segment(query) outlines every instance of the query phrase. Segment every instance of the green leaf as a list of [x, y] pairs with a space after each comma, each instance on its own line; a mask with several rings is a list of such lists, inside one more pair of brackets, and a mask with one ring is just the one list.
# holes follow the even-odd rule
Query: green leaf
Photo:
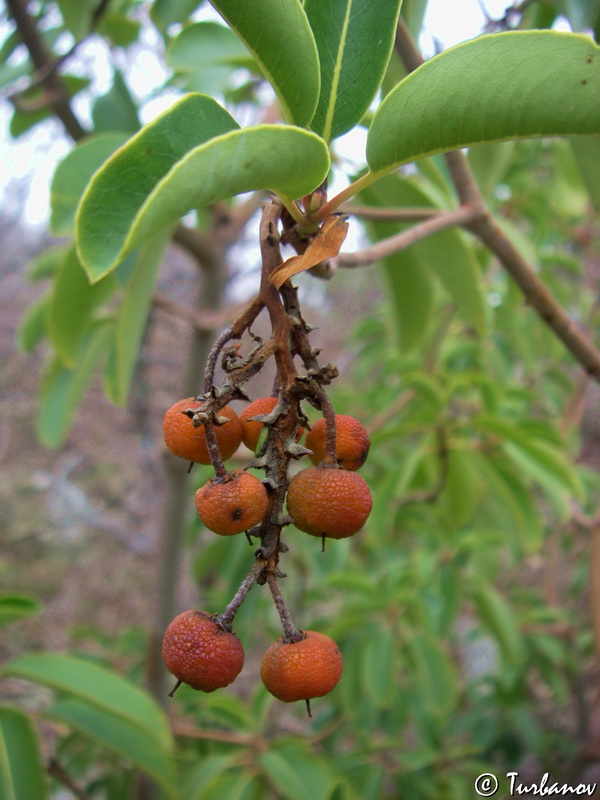
[[233, 118], [213, 99], [200, 94], [189, 94], [147, 125], [114, 154], [95, 175], [82, 199], [76, 222], [80, 251], [90, 255], [92, 264], [109, 260], [104, 268], [90, 266], [85, 255], [82, 259], [93, 280], [97, 280], [116, 265], [120, 247], [116, 240], [122, 241], [144, 203], [172, 168], [197, 147], [215, 137], [239, 127]]
[[600, 135], [600, 51], [593, 41], [582, 35], [549, 31], [518, 31], [487, 35], [450, 49], [427, 62], [405, 78], [385, 99], [377, 111], [370, 127], [367, 143], [367, 160], [372, 173], [385, 172], [414, 159], [479, 143], [538, 136]]
[[45, 800], [49, 797], [46, 773], [42, 760], [39, 740], [35, 730], [28, 717], [18, 709], [2, 706], [0, 710], [0, 797], [4, 800]]
[[371, 697], [375, 705], [380, 708], [389, 708], [393, 700], [394, 680], [393, 671], [395, 659], [394, 636], [390, 630], [384, 630], [374, 626], [370, 631], [364, 643], [363, 667], [364, 685], [364, 692]]
[[494, 189], [503, 180], [514, 156], [515, 143], [511, 141], [497, 142], [470, 147], [468, 155], [469, 164], [481, 191], [486, 198], [492, 195]]
[[94, 173], [127, 139], [127, 135], [111, 133], [91, 136], [78, 143], [58, 165], [54, 173], [50, 190], [50, 231], [55, 237], [73, 234], [76, 209], [87, 184]]
[[35, 597], [31, 595], [22, 593], [5, 593], [0, 596], [0, 626], [2, 626], [34, 615], [40, 612], [42, 607], [40, 601]]
[[40, 395], [40, 403], [41, 409], [37, 420], [39, 436], [44, 445], [51, 448], [56, 448], [62, 445], [66, 439], [78, 407], [92, 378], [98, 362], [108, 349], [113, 326], [109, 320], [94, 324], [81, 343], [76, 364], [73, 369], [66, 367], [59, 358], [53, 359], [42, 380]]
[[6, 674], [44, 686], [67, 695], [137, 729], [148, 734], [163, 750], [170, 751], [172, 747], [172, 738], [167, 718], [159, 706], [147, 693], [117, 674], [101, 666], [73, 656], [53, 652], [23, 656], [8, 664], [2, 671]]
[[455, 706], [458, 693], [458, 681], [455, 667], [439, 644], [432, 636], [425, 634], [411, 635], [408, 645], [416, 665], [415, 677], [422, 701], [431, 714], [446, 714]]
[[314, 37], [300, 0], [261, 0], [260, 9], [248, 3], [241, 3], [237, 0], [210, 0], [212, 4], [244, 43], [259, 64], [262, 72], [270, 82], [277, 95], [286, 120], [299, 126], [307, 126], [313, 117], [319, 96], [320, 84], [319, 58]]
[[53, 278], [63, 262], [66, 255], [71, 245], [70, 241], [69, 243], [49, 247], [44, 250], [36, 257], [29, 262], [26, 268], [26, 276], [29, 281], [33, 283], [49, 278]]
[[319, 53], [321, 89], [318, 104], [310, 126], [313, 131], [329, 141], [353, 128], [363, 117], [381, 84], [392, 51], [401, 0], [380, 0], [376, 4], [369, 0], [305, 0], [304, 9], [312, 29]]
[[500, 593], [491, 585], [482, 580], [473, 578], [471, 598], [482, 623], [496, 639], [507, 662], [512, 665], [521, 664], [524, 654], [522, 637], [515, 623], [514, 614]]
[[485, 487], [481, 474], [478, 454], [466, 449], [451, 449], [447, 455], [446, 480], [440, 496], [440, 501], [442, 508], [446, 513], [453, 528], [459, 529], [469, 522], [475, 512], [482, 497]]
[[574, 31], [585, 31], [593, 28], [597, 21], [600, 14], [600, 0], [555, 0], [555, 4], [558, 10], [568, 19], [571, 26]]
[[[92, 180], [80, 206], [77, 221], [77, 234], [80, 257], [92, 280], [96, 281], [109, 272], [138, 244], [162, 227], [176, 220], [191, 209], [207, 205], [239, 193], [257, 189], [270, 189], [288, 200], [302, 196], [313, 190], [324, 180], [329, 168], [329, 154], [324, 141], [312, 133], [290, 126], [262, 125], [252, 128], [232, 131], [197, 146], [184, 141], [187, 147], [170, 148], [164, 140], [171, 130], [171, 114], [179, 113], [187, 103], [210, 100], [198, 95], [188, 95], [176, 108], [145, 129], [110, 159]], [[144, 174], [131, 190], [131, 173], [137, 174], [143, 167]], [[190, 127], [198, 127], [184, 113], [182, 123]], [[165, 151], [165, 156], [153, 158], [150, 154]]]
[[73, 35], [76, 41], [80, 41], [90, 32], [93, 12], [96, 3], [89, 0], [57, 0], [58, 6], [66, 27]]
[[277, 790], [287, 800], [327, 800], [330, 796], [334, 782], [333, 773], [324, 759], [320, 758], [302, 743], [294, 741], [284, 741], [258, 756], [259, 763]]
[[404, 0], [401, 13], [406, 24], [413, 39], [418, 40], [423, 24], [423, 22], [429, 0]]
[[93, 310], [108, 298], [115, 288], [116, 284], [112, 276], [92, 285], [80, 263], [73, 246], [67, 255], [53, 283], [48, 311], [48, 329], [49, 337], [58, 355], [66, 366], [74, 368], [79, 351], [82, 338], [91, 325], [92, 320], [91, 315]]
[[109, 371], [107, 375], [107, 387], [110, 398], [115, 404], [122, 406], [126, 403], [133, 377], [159, 271], [172, 232], [172, 228], [165, 228], [149, 239], [139, 250], [136, 257], [134, 271], [127, 285], [123, 299], [117, 315], [112, 356], [109, 360]]
[[161, 741], [156, 737], [152, 728], [146, 721], [141, 727], [139, 721], [124, 718], [122, 714], [78, 698], [57, 701], [46, 710], [45, 715], [50, 718], [65, 723], [71, 728], [92, 739], [131, 762], [165, 789], [170, 797], [180, 797], [174, 785], [175, 780], [174, 765], [171, 753], [171, 745], [169, 740]]
[[111, 13], [110, 12], [102, 16], [98, 29], [99, 33], [105, 37], [113, 47], [121, 47], [126, 48], [137, 41], [142, 27], [140, 21], [132, 18], [123, 13]]
[[15, 337], [18, 348], [27, 353], [32, 352], [47, 334], [47, 319], [51, 296], [49, 292], [38, 298], [28, 307], [20, 321]]
[[255, 67], [255, 63], [238, 37], [228, 28], [214, 22], [200, 22], [188, 26], [172, 41], [167, 51], [167, 62], [177, 75], [185, 78], [185, 85], [189, 90], [214, 94], [226, 88], [233, 69], [240, 67], [251, 69]]
[[97, 98], [92, 109], [92, 118], [95, 132], [100, 133], [120, 131], [128, 133], [136, 133], [140, 127], [137, 107], [132, 98], [126, 83], [120, 71], [115, 68], [112, 88], [107, 93]]
[[185, 21], [198, 7], [202, 4], [203, 0], [155, 0], [150, 13], [151, 20], [160, 30], [166, 30], [171, 24]]
[[600, 139], [589, 137], [580, 137], [576, 139], [573, 139], [570, 143], [583, 180], [586, 185], [590, 198], [590, 200], [596, 212], [600, 212]]

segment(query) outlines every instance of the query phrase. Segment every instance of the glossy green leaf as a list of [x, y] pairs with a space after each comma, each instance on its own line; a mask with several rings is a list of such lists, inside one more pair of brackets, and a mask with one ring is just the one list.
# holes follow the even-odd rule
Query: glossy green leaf
[[98, 280], [122, 259], [121, 249], [128, 232], [138, 213], [148, 198], [173, 167], [181, 162], [195, 148], [213, 138], [239, 127], [233, 118], [213, 99], [200, 94], [189, 94], [147, 125], [110, 158], [95, 175], [84, 194], [77, 216], [76, 225], [81, 258], [93, 280]]
[[321, 86], [318, 104], [310, 126], [313, 131], [329, 141], [346, 132], [359, 123], [378, 90], [387, 67], [393, 45], [401, 0], [380, 0], [376, 4], [369, 0], [305, 0], [304, 8], [316, 40], [319, 55], [321, 78]]
[[153, 22], [159, 29], [164, 30], [174, 23], [183, 22], [202, 4], [203, 0], [155, 0], [150, 12], [150, 16]]
[[484, 142], [539, 136], [600, 135], [600, 51], [591, 39], [581, 35], [551, 31], [519, 31], [487, 35], [450, 49], [427, 62], [404, 79], [382, 102], [370, 127], [367, 144], [367, 160], [372, 173], [384, 172], [417, 158]]
[[444, 714], [449, 712], [455, 705], [458, 693], [458, 681], [455, 667], [436, 639], [425, 633], [420, 633], [410, 637], [408, 645], [416, 666], [415, 678], [422, 701], [430, 713], [437, 714]]
[[109, 372], [107, 378], [111, 400], [120, 406], [126, 403], [137, 362], [140, 348], [150, 309], [156, 281], [172, 231], [172, 228], [163, 228], [146, 242], [139, 250], [136, 257], [134, 270], [128, 283], [117, 315], [112, 355], [109, 361]]
[[107, 93], [97, 98], [92, 109], [92, 119], [95, 133], [119, 132], [134, 133], [138, 131], [140, 127], [137, 106], [132, 97], [120, 71], [115, 68], [114, 72], [113, 85]]
[[555, 7], [568, 19], [571, 26], [574, 31], [586, 31], [593, 28], [597, 22], [600, 15], [600, 0], [555, 0]]
[[167, 718], [156, 702], [145, 692], [119, 675], [97, 664], [69, 655], [52, 652], [23, 656], [8, 664], [2, 671], [6, 674], [44, 686], [68, 695], [82, 703], [91, 706], [148, 734], [165, 752], [172, 748], [172, 739]]
[[[160, 169], [153, 170], [152, 160], [148, 162], [144, 179], [139, 181], [135, 190], [122, 194], [123, 183], [140, 169], [138, 165], [144, 158], [148, 161], [146, 147], [155, 150], [152, 124], [116, 154], [95, 176], [82, 200], [77, 220], [77, 234], [80, 257], [94, 282], [108, 273], [136, 246], [158, 230], [176, 220], [191, 209], [210, 204], [242, 192], [268, 188], [288, 200], [302, 196], [313, 190], [324, 180], [329, 168], [329, 154], [324, 141], [312, 133], [290, 126], [262, 125], [217, 136], [206, 143], [160, 161]], [[166, 112], [160, 122], [168, 123]], [[140, 152], [142, 139], [146, 143]]]
[[20, 350], [27, 353], [32, 352], [47, 334], [47, 319], [51, 296], [49, 292], [36, 299], [27, 309], [21, 319], [15, 337], [16, 343]]
[[244, 67], [248, 69], [256, 68], [256, 64], [239, 38], [228, 28], [218, 23], [206, 21], [186, 26], [171, 43], [167, 51], [167, 63], [180, 79], [184, 79], [187, 90], [215, 94], [226, 88], [234, 68]]
[[37, 418], [38, 433], [44, 445], [51, 448], [56, 448], [63, 444], [68, 434], [78, 407], [88, 387], [100, 359], [107, 353], [113, 325], [109, 320], [94, 324], [81, 343], [76, 364], [73, 369], [66, 367], [59, 358], [55, 358], [50, 364], [42, 379], [40, 395], [40, 412]]
[[0, 626], [2, 626], [34, 615], [40, 612], [42, 607], [40, 601], [35, 597], [31, 595], [22, 593], [3, 593], [0, 597]]
[[6, 706], [0, 706], [0, 799], [5, 800], [45, 800], [49, 797], [46, 773], [42, 760], [40, 744], [37, 734], [29, 718], [18, 709]]
[[93, 173], [128, 139], [126, 135], [113, 133], [87, 137], [75, 146], [59, 164], [54, 173], [50, 189], [50, 231], [55, 236], [65, 236], [73, 233], [76, 208]]
[[472, 584], [471, 598], [481, 622], [496, 639], [507, 662], [512, 665], [521, 663], [524, 653], [522, 636], [515, 623], [513, 612], [499, 592], [491, 585], [480, 579], [475, 579]]
[[113, 277], [109, 276], [96, 284], [91, 284], [78, 258], [74, 246], [67, 255], [53, 283], [48, 311], [48, 329], [49, 337], [57, 353], [67, 367], [73, 367], [76, 361], [82, 338], [91, 325], [91, 316], [94, 309], [108, 298], [115, 288], [116, 284]]
[[127, 719], [112, 708], [108, 709], [78, 698], [69, 698], [55, 703], [46, 710], [46, 716], [66, 724], [71, 728], [99, 743], [127, 760], [151, 777], [166, 790], [168, 797], [179, 797], [175, 784], [174, 764], [169, 740], [161, 741], [157, 738], [153, 729], [146, 721], [142, 728], [137, 720]]
[[258, 63], [262, 72], [270, 82], [277, 95], [286, 120], [301, 127], [309, 124], [314, 114], [319, 95], [320, 85], [319, 59], [314, 37], [300, 0], [261, 0], [260, 8], [248, 3], [241, 3], [237, 0], [211, 0], [211, 3], [245, 44]]

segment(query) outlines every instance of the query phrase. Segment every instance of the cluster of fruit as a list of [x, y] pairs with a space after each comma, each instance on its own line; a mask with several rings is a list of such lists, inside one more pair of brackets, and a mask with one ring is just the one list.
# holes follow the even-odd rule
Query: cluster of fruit
[[[334, 430], [335, 458], [328, 456], [328, 441], [331, 450], [331, 419], [319, 418], [306, 435], [304, 451], [315, 465], [298, 471], [288, 483], [286, 497], [289, 518], [297, 528], [313, 536], [337, 539], [350, 537], [362, 528], [371, 510], [372, 500], [368, 485], [357, 472], [367, 458], [370, 442], [364, 426], [350, 415], [335, 415]], [[229, 685], [241, 671], [244, 661], [243, 647], [231, 628], [232, 614], [219, 616], [195, 609], [179, 614], [168, 627], [163, 640], [163, 657], [167, 667], [179, 682], [206, 692]], [[340, 680], [343, 658], [336, 644], [329, 636], [313, 631], [295, 631], [293, 627], [269, 647], [262, 660], [261, 677], [268, 691], [283, 702], [305, 701], [328, 694]], [[260, 535], [260, 526], [270, 509], [270, 486], [249, 472], [223, 470], [197, 490], [195, 498], [197, 512], [204, 525], [217, 534], [227, 536], [244, 532], [248, 535]], [[239, 417], [228, 404], [219, 409], [217, 423], [213, 428], [220, 458], [227, 461], [243, 442], [251, 451], [265, 449], [261, 435], [278, 403], [278, 397], [267, 397], [251, 402]], [[194, 413], [202, 407], [202, 399], [188, 398], [174, 404], [165, 415], [163, 429], [166, 445], [172, 453], [191, 462], [214, 465], [204, 425], [193, 424]], [[299, 421], [293, 438], [297, 443], [305, 431]]]

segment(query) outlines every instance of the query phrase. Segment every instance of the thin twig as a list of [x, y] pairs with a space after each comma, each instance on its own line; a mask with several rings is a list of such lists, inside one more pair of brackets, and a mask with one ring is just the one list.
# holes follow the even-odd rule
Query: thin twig
[[276, 607], [280, 617], [284, 633], [284, 639], [288, 642], [298, 641], [302, 638], [302, 634], [295, 628], [288, 611], [276, 576], [271, 572], [267, 577], [267, 581]]
[[434, 217], [446, 213], [435, 208], [419, 207], [381, 207], [357, 205], [352, 203], [340, 205], [338, 210], [343, 213], [355, 216], [364, 219], [377, 221], [398, 222], [420, 221]]
[[197, 310], [173, 301], [161, 293], [156, 293], [152, 299], [153, 306], [158, 309], [192, 324], [197, 330], [206, 332], [221, 328], [228, 323], [234, 320], [239, 313], [248, 306], [246, 302], [236, 304], [215, 312], [209, 309]]
[[256, 561], [249, 573], [243, 581], [232, 599], [218, 619], [224, 626], [230, 626], [246, 596], [257, 581], [265, 567], [265, 561]]
[[386, 239], [381, 240], [362, 250], [351, 253], [341, 253], [333, 260], [337, 267], [353, 268], [371, 265], [377, 261], [405, 249], [429, 236], [452, 227], [463, 225], [473, 221], [479, 212], [468, 205], [455, 210], [443, 212], [407, 230]]
[[90, 800], [89, 795], [74, 782], [69, 774], [61, 763], [55, 757], [51, 757], [48, 762], [47, 767], [47, 771], [49, 775], [65, 787], [79, 800]]

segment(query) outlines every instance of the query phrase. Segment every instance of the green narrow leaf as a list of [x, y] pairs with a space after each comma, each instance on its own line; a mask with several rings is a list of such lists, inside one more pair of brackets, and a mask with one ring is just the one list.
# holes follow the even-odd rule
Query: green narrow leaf
[[378, 708], [389, 708], [392, 702], [394, 685], [393, 670], [395, 658], [393, 633], [389, 630], [384, 630], [374, 626], [367, 637], [363, 658], [364, 692], [370, 696]]
[[467, 449], [451, 449], [447, 456], [446, 480], [440, 496], [440, 502], [453, 528], [459, 529], [468, 523], [472, 518], [482, 497], [485, 487], [481, 474], [478, 454]]
[[570, 143], [583, 180], [587, 188], [591, 202], [597, 212], [600, 212], [600, 138], [580, 137], [576, 139], [573, 139]]
[[172, 749], [172, 737], [167, 719], [163, 711], [149, 695], [121, 676], [103, 667], [73, 656], [53, 652], [22, 656], [4, 667], [4, 673], [65, 693], [82, 702], [123, 720], [149, 734], [165, 750]]
[[53, 278], [63, 262], [72, 243], [68, 243], [49, 247], [44, 250], [36, 257], [29, 262], [26, 268], [26, 277], [32, 284], [49, 278]]
[[511, 141], [505, 141], [473, 146], [469, 150], [468, 157], [469, 163], [479, 187], [486, 198], [490, 196], [496, 187], [503, 179], [514, 155], [515, 143]]
[[42, 760], [39, 740], [36, 732], [28, 717], [19, 710], [3, 705], [0, 709], [0, 797], [4, 800], [45, 800], [49, 797], [46, 774]]
[[458, 691], [458, 682], [456, 670], [448, 657], [434, 638], [425, 634], [411, 636], [408, 644], [417, 668], [415, 676], [423, 703], [432, 714], [446, 714], [453, 708], [456, 702]]
[[58, 165], [54, 173], [50, 189], [50, 231], [55, 236], [65, 236], [73, 233], [76, 209], [87, 184], [94, 173], [127, 139], [127, 135], [110, 133], [86, 137], [82, 142], [78, 143]]
[[433, 58], [405, 78], [385, 99], [377, 111], [370, 127], [367, 144], [367, 160], [372, 173], [384, 172], [418, 158], [479, 143], [540, 136], [599, 135], [600, 131], [600, 51], [592, 40], [582, 35], [552, 31], [516, 31], [483, 36], [455, 47]]
[[401, 0], [379, 0], [376, 4], [369, 0], [305, 0], [304, 8], [316, 40], [319, 55], [321, 79], [321, 90], [316, 110], [310, 126], [313, 131], [329, 141], [346, 132], [360, 122], [380, 86], [392, 51]]
[[111, 321], [102, 321], [94, 324], [81, 343], [76, 366], [72, 369], [65, 367], [58, 357], [51, 363], [42, 380], [40, 396], [41, 409], [37, 420], [39, 436], [44, 445], [51, 448], [56, 448], [63, 444], [67, 436], [77, 409], [87, 389], [99, 360], [107, 351], [109, 345], [112, 326]]
[[115, 68], [112, 88], [106, 94], [97, 98], [92, 109], [92, 118], [95, 132], [99, 133], [121, 131], [129, 133], [136, 133], [140, 127], [137, 106], [133, 100], [121, 72]]
[[[92, 280], [97, 281], [109, 272], [142, 241], [191, 210], [250, 190], [269, 189], [288, 200], [303, 196], [317, 187], [325, 178], [329, 169], [329, 154], [325, 142], [314, 134], [291, 126], [263, 125], [214, 136], [209, 142], [183, 150], [189, 141], [180, 142], [176, 149], [165, 143], [165, 137], [174, 139], [171, 113], [181, 117], [180, 125], [194, 127], [193, 120], [184, 113], [186, 104], [211, 100], [198, 95], [188, 95], [186, 99], [142, 131], [115, 154], [93, 178], [80, 205], [77, 220], [77, 237], [80, 257]], [[144, 174], [131, 189], [131, 174], [137, 175], [143, 167]]]
[[[284, 741], [259, 756], [259, 762], [272, 783], [283, 796], [292, 800], [327, 800], [333, 787], [334, 781], [332, 772], [325, 760], [317, 756], [301, 743], [293, 741]], [[317, 703], [318, 699], [312, 702]]]
[[114, 351], [109, 361], [110, 374], [107, 374], [108, 387], [111, 400], [119, 405], [125, 405], [133, 377], [158, 275], [169, 240], [172, 232], [172, 228], [165, 228], [154, 236], [149, 238], [147, 242], [138, 252], [133, 273], [127, 285], [123, 299], [117, 315], [113, 345]]
[[117, 285], [111, 275], [92, 286], [81, 264], [73, 246], [67, 255], [53, 283], [48, 311], [48, 329], [49, 337], [58, 355], [66, 366], [74, 368], [83, 336], [92, 324], [92, 311], [111, 295]]
[[256, 60], [278, 96], [286, 120], [301, 127], [309, 124], [315, 112], [320, 90], [320, 75], [318, 54], [314, 36], [300, 0], [261, 0], [260, 8], [248, 3], [241, 3], [237, 0], [210, 0], [212, 4], [244, 43]]
[[42, 607], [40, 601], [35, 597], [31, 595], [22, 593], [5, 593], [0, 596], [0, 626], [2, 626], [34, 615], [40, 612]]
[[[13, 138], [17, 138], [40, 122], [52, 116], [54, 112], [49, 106], [45, 106], [31, 111], [20, 111], [16, 109], [13, 113], [10, 124], [10, 133]], [[64, 83], [69, 98], [73, 97], [89, 85], [90, 80], [79, 76], [62, 74], [61, 78]], [[31, 91], [28, 95], [28, 100], [35, 106], [35, 101], [42, 97], [43, 89]]]
[[45, 715], [62, 722], [128, 760], [152, 778], [167, 791], [169, 797], [179, 797], [175, 784], [174, 766], [169, 742], [162, 742], [157, 739], [151, 727], [140, 727], [137, 721], [123, 718], [122, 714], [78, 699], [67, 699], [56, 702], [46, 710]]
[[47, 319], [51, 296], [49, 292], [38, 298], [28, 307], [20, 321], [15, 337], [16, 343], [19, 349], [27, 353], [32, 352], [47, 334]]
[[494, 587], [480, 579], [474, 579], [471, 592], [471, 597], [480, 619], [483, 624], [496, 639], [507, 662], [512, 665], [520, 663], [523, 657], [523, 642], [522, 637], [515, 623], [514, 615], [504, 599]]
[[422, 27], [429, 0], [404, 0], [402, 7], [402, 16], [405, 21], [411, 35], [413, 39], [418, 40]]

